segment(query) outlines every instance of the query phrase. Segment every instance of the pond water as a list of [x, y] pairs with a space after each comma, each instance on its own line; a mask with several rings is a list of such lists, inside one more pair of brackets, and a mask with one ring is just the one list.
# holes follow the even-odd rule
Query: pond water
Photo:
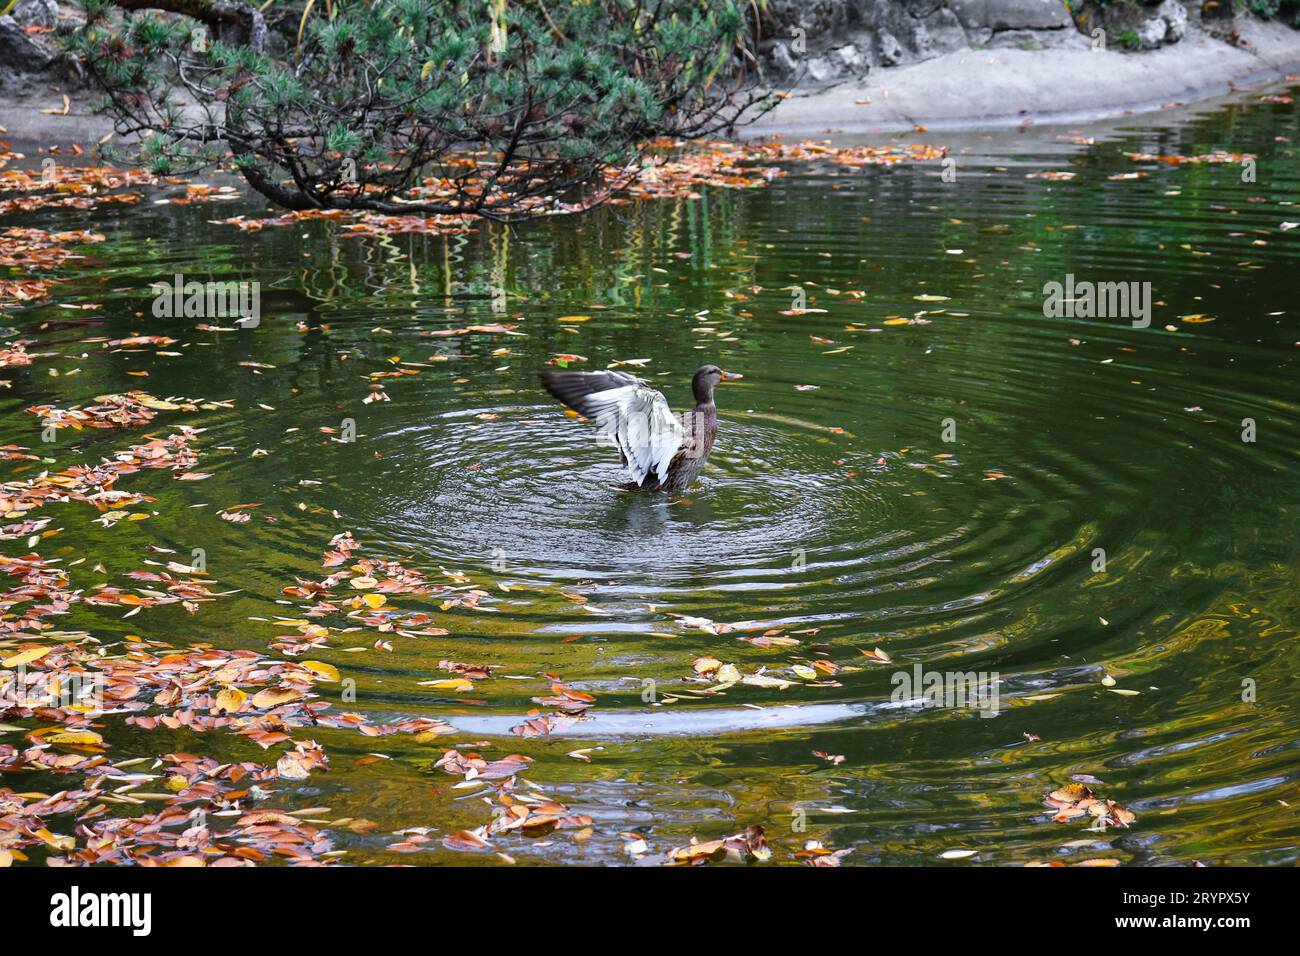
[[[182, 561], [200, 547], [220, 598], [197, 609], [76, 606], [57, 626], [84, 629], [109, 646], [127, 636], [266, 653], [308, 603], [283, 593], [297, 579], [319, 581], [332, 536], [350, 530], [363, 556], [397, 560], [479, 602], [444, 608], [448, 595], [391, 595], [391, 606], [427, 612], [446, 635], [401, 636], [334, 618], [326, 641], [300, 656], [334, 665], [345, 680], [315, 690], [373, 722], [432, 716], [458, 729], [430, 740], [311, 727], [331, 763], [304, 780], [278, 780], [264, 805], [378, 826], [326, 828], [348, 863], [476, 864], [625, 863], [637, 834], [653, 853], [762, 825], [779, 864], [810, 840], [852, 852], [844, 864], [935, 864], [947, 850], [975, 851], [957, 865], [1117, 859], [1124, 864], [1294, 864], [1299, 858], [1300, 407], [1297, 290], [1300, 206], [1300, 113], [1252, 93], [1209, 109], [1090, 129], [1029, 129], [986, 136], [912, 133], [896, 140], [951, 146], [956, 180], [937, 161], [869, 169], [799, 164], [766, 187], [612, 207], [585, 217], [453, 235], [352, 236], [328, 220], [243, 232], [213, 219], [267, 214], [252, 198], [216, 203], [136, 205], [14, 214], [4, 224], [103, 232], [42, 304], [8, 312], [1, 333], [58, 356], [0, 372], [0, 440], [30, 447], [59, 468], [92, 461], [183, 422], [196, 427], [202, 482], [143, 472], [129, 486], [156, 497], [148, 519], [103, 527], [84, 503], [46, 504], [59, 532], [36, 550], [72, 563], [74, 587], [116, 583], [167, 547]], [[701, 481], [684, 497], [620, 493], [618, 455], [544, 395], [537, 371], [565, 353], [583, 370], [624, 362], [685, 408], [693, 369], [710, 361], [745, 377], [719, 389], [720, 439]], [[589, 827], [499, 835], [478, 852], [447, 848], [440, 838], [491, 819], [484, 792], [432, 766], [448, 748], [533, 758], [522, 783], [592, 819]], [[134, 389], [231, 403], [194, 414], [164, 412], [145, 430], [60, 431], [47, 443], [28, 405], [89, 405], [94, 396]], [[261, 325], [223, 333], [152, 315], [149, 283], [189, 278], [260, 282]], [[145, 730], [111, 715], [99, 721], [113, 761], [181, 751], [263, 763], [276, 755], [233, 733]], [[1044, 284], [1079, 280], [1150, 283], [1150, 321], [1044, 315]], [[1054, 823], [1043, 796], [1079, 776], [1137, 816], [1130, 827], [1087, 830], [1089, 817]], [[997, 705], [923, 707], [900, 675], [986, 674]], [[512, 733], [550, 691], [548, 674], [597, 699], [587, 718], [536, 737]], [[466, 693], [429, 687], [446, 660], [495, 666]], [[703, 657], [789, 683], [729, 685], [694, 676]], [[1125, 153], [1190, 156], [1216, 150], [1255, 156], [1253, 182], [1240, 163], [1136, 161]], [[54, 793], [70, 781], [48, 773], [0, 775], [0, 787]], [[170, 347], [104, 352], [98, 341], [134, 334], [174, 336]], [[389, 850], [407, 827], [430, 828], [416, 853]], [[362, 401], [400, 356], [415, 373], [380, 380], [388, 401]], [[248, 523], [222, 520], [221, 509], [256, 503]], [[31, 476], [30, 467], [0, 461], [5, 480]], [[23, 539], [0, 542], [0, 554], [27, 554]], [[514, 329], [430, 335], [502, 322]], [[356, 425], [354, 443], [320, 431]]]

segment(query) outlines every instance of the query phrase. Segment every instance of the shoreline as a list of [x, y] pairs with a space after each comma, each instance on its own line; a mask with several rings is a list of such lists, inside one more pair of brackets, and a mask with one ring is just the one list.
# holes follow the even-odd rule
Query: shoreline
[[[1248, 46], [1235, 46], [1193, 30], [1178, 44], [1139, 54], [1091, 49], [1082, 33], [1067, 46], [1044, 49], [959, 50], [911, 65], [876, 69], [859, 82], [846, 82], [818, 90], [794, 90], [772, 112], [736, 129], [730, 138], [740, 141], [776, 137], [848, 136], [912, 131], [918, 125], [934, 131], [976, 131], [1040, 125], [1083, 124], [1191, 105], [1300, 74], [1300, 29], [1241, 17], [1237, 25]], [[100, 141], [116, 141], [110, 120], [88, 110], [92, 97], [81, 93], [71, 100], [67, 115], [48, 112], [62, 106], [63, 92], [53, 83], [39, 97], [0, 97], [0, 136], [21, 152], [80, 146], [90, 153]]]
[[1167, 109], [1172, 101], [1182, 106], [1231, 94], [1242, 86], [1269, 83], [1300, 73], [1300, 31], [1275, 23], [1244, 19], [1237, 21], [1248, 47], [1235, 46], [1194, 31], [1178, 44], [1139, 54], [1090, 49], [1081, 33], [1077, 48], [962, 50], [911, 65], [874, 70], [862, 82], [841, 84], [821, 91], [795, 92], [769, 113], [737, 131], [737, 139], [835, 134], [897, 133], [919, 125], [936, 130], [973, 130], [1031, 125], [1078, 124]]

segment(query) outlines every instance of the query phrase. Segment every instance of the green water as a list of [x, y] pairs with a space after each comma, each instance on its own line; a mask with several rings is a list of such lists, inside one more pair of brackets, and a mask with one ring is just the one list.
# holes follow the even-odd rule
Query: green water
[[[484, 863], [622, 863], [633, 831], [655, 852], [762, 824], [781, 864], [808, 839], [854, 851], [845, 864], [937, 864], [944, 850], [976, 850], [962, 865], [1115, 857], [1126, 863], [1289, 864], [1300, 858], [1297, 727], [1300, 609], [1300, 332], [1296, 303], [1300, 210], [1300, 113], [1247, 95], [1212, 110], [1111, 128], [905, 137], [954, 147], [956, 182], [936, 163], [861, 170], [799, 165], [767, 188], [611, 208], [586, 217], [454, 236], [345, 237], [336, 223], [312, 222], [247, 234], [209, 220], [262, 211], [253, 200], [216, 204], [138, 206], [14, 215], [7, 224], [105, 232], [43, 305], [9, 313], [10, 331], [61, 357], [0, 374], [0, 440], [31, 446], [63, 467], [123, 449], [143, 432], [64, 433], [44, 444], [28, 404], [81, 404], [119, 390], [232, 401], [232, 410], [160, 415], [149, 435], [181, 421], [200, 427], [201, 483], [144, 472], [129, 484], [158, 498], [151, 519], [103, 529], [85, 504], [46, 505], [62, 533], [41, 546], [45, 556], [88, 557], [72, 579], [85, 588], [143, 566], [151, 543], [186, 555], [199, 546], [226, 596], [197, 610], [77, 608], [58, 626], [263, 652], [299, 612], [281, 588], [320, 577], [330, 537], [350, 529], [368, 556], [399, 559], [445, 584], [454, 569], [488, 593], [478, 609], [440, 610], [441, 597], [393, 601], [431, 614], [446, 638], [336, 632], [305, 657], [333, 663], [357, 690], [345, 707], [379, 721], [412, 715], [442, 717], [461, 731], [428, 744], [313, 728], [332, 764], [306, 781], [280, 781], [267, 805], [377, 821], [376, 833], [331, 832], [350, 863]], [[720, 439], [702, 480], [685, 499], [620, 494], [617, 457], [537, 387], [537, 371], [557, 353], [585, 355], [587, 370], [632, 358], [677, 409], [689, 401], [689, 373], [709, 361], [745, 376], [719, 391]], [[443, 848], [440, 836], [490, 820], [480, 794], [430, 766], [449, 747], [535, 758], [525, 777], [592, 822], [591, 834], [504, 835], [478, 854]], [[188, 278], [261, 282], [262, 325], [218, 334], [150, 315], [149, 282]], [[1045, 318], [1043, 284], [1075, 279], [1152, 283], [1150, 328], [1119, 319]], [[997, 712], [895, 705], [893, 674], [924, 670], [998, 674]], [[235, 735], [140, 730], [105, 717], [112, 760], [180, 751], [267, 762], [263, 750]], [[1081, 773], [1138, 816], [1127, 831], [1052, 823], [1041, 798]], [[588, 720], [541, 738], [510, 734], [549, 686], [546, 672], [598, 698]], [[790, 680], [786, 689], [740, 685], [703, 697], [691, 663], [705, 656]], [[1123, 152], [1194, 154], [1214, 149], [1257, 155], [1257, 181], [1243, 183], [1241, 165], [1133, 163]], [[501, 665], [467, 695], [429, 689], [441, 659]], [[84, 338], [171, 334], [177, 356], [102, 351]], [[371, 374], [397, 357], [429, 366], [384, 384], [391, 401], [363, 404]], [[851, 667], [817, 687], [790, 669], [816, 658]], [[388, 852], [403, 827], [430, 827], [433, 839], [417, 854]], [[54, 792], [70, 781], [33, 774], [0, 778], [0, 786]], [[507, 322], [523, 335], [419, 333]], [[739, 639], [773, 629], [802, 643], [762, 648]], [[741, 626], [718, 634], [680, 625], [674, 614]], [[250, 523], [221, 521], [218, 509], [257, 501]], [[319, 430], [351, 418], [359, 438], [340, 444]], [[1070, 182], [1024, 178], [1046, 169], [1076, 171]], [[787, 317], [797, 285], [814, 313]], [[859, 652], [879, 647], [894, 663], [873, 663]]]

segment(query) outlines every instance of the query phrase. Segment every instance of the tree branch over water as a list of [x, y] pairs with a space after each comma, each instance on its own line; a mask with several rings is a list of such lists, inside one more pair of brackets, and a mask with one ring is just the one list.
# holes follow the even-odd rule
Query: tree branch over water
[[714, 134], [753, 117], [770, 105], [745, 67], [751, 5], [730, 0], [618, 0], [556, 5], [530, 0], [337, 0], [328, 13], [313, 10], [299, 44], [269, 31], [259, 11], [241, 0], [92, 0], [73, 48], [103, 87], [119, 132], [140, 138], [140, 160], [160, 172], [190, 171], [231, 158], [253, 188], [285, 208], [365, 210], [383, 213], [467, 214], [509, 221], [591, 208], [638, 172], [646, 146], [663, 137], [691, 139]]

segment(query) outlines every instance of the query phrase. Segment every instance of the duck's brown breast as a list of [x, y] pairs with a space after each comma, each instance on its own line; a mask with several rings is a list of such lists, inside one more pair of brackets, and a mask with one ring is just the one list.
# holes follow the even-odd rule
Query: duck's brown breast
[[716, 406], [709, 404], [701, 405], [681, 415], [683, 438], [679, 451], [670, 464], [667, 476], [661, 487], [670, 490], [684, 490], [700, 475], [715, 444], [717, 429]]

